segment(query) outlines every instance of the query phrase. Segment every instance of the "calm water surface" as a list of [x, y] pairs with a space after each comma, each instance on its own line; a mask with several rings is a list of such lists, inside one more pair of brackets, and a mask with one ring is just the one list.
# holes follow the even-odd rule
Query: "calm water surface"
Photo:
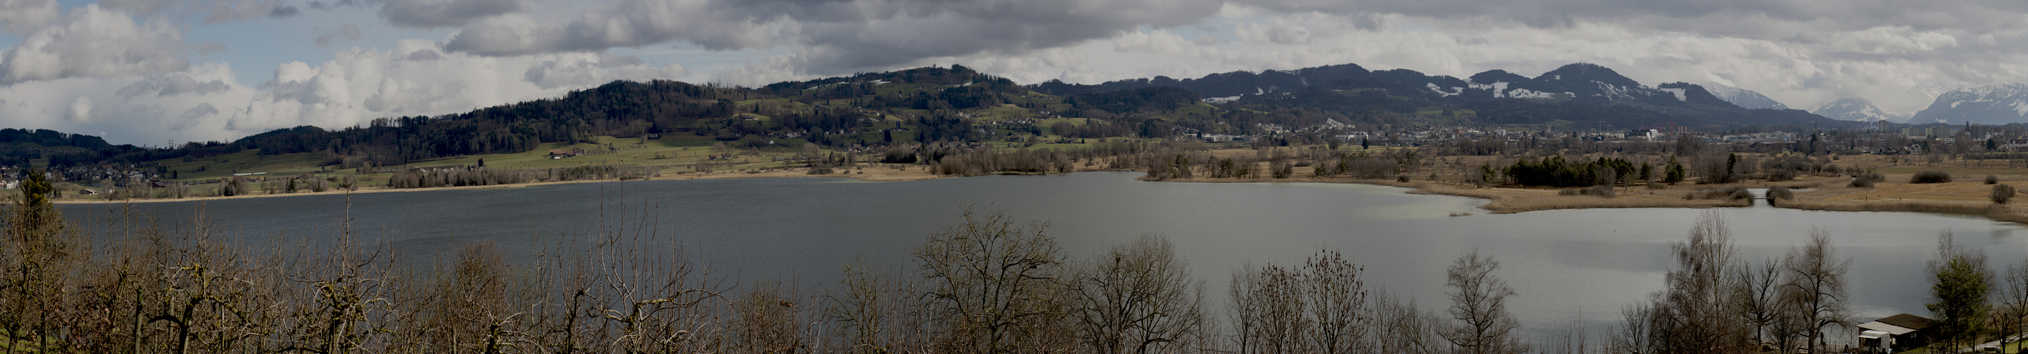
[[[1055, 176], [1004, 176], [889, 183], [810, 178], [599, 183], [499, 189], [363, 194], [351, 197], [350, 213], [364, 240], [391, 243], [411, 262], [449, 255], [462, 243], [493, 240], [513, 259], [530, 259], [544, 246], [625, 214], [629, 226], [644, 222], [718, 272], [742, 279], [792, 279], [814, 290], [837, 281], [840, 266], [862, 255], [871, 264], [898, 270], [908, 267], [908, 249], [939, 228], [959, 222], [958, 204], [1003, 210], [1017, 220], [1047, 221], [1050, 233], [1073, 257], [1086, 258], [1143, 233], [1167, 234], [1196, 275], [1205, 281], [1212, 304], [1222, 304], [1228, 275], [1248, 263], [1295, 264], [1322, 249], [1338, 250], [1367, 269], [1368, 284], [1417, 301], [1426, 309], [1441, 310], [1445, 267], [1460, 255], [1477, 249], [1503, 263], [1499, 274], [1520, 292], [1509, 305], [1538, 338], [1580, 319], [1594, 328], [1617, 321], [1620, 307], [1641, 301], [1662, 285], [1670, 243], [1682, 240], [1702, 209], [1595, 209], [1485, 215], [1479, 199], [1405, 194], [1402, 188], [1363, 185], [1296, 183], [1153, 183], [1132, 180], [1138, 173], [1081, 173]], [[1759, 261], [1805, 241], [1813, 226], [1829, 231], [1840, 255], [1854, 259], [1848, 275], [1856, 311], [1863, 320], [1904, 312], [1926, 315], [1922, 305], [1927, 289], [1922, 270], [1940, 232], [1953, 232], [1962, 243], [1985, 250], [1997, 268], [2028, 258], [2028, 235], [2021, 226], [1975, 218], [1913, 213], [1799, 211], [1761, 207], [1719, 210], [1729, 223], [1742, 259]], [[342, 195], [211, 201], [204, 210], [237, 238], [246, 243], [329, 239], [347, 207]], [[136, 204], [138, 209], [172, 220], [187, 220], [195, 202]], [[70, 215], [104, 214], [107, 206], [65, 206]], [[1452, 218], [1454, 211], [1480, 214]]]

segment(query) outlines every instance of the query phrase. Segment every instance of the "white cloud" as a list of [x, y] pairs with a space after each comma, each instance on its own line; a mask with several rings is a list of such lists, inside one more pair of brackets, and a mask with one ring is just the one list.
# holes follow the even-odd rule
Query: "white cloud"
[[60, 24], [38, 30], [0, 57], [0, 84], [74, 77], [86, 77], [131, 74], [157, 74], [183, 70], [189, 67], [189, 62], [184, 56], [188, 46], [184, 41], [179, 29], [163, 21], [136, 22], [124, 13], [103, 9], [95, 4], [76, 9]]
[[[225, 140], [247, 135], [223, 130], [223, 118], [216, 115], [184, 115], [199, 106], [228, 107], [247, 104], [254, 90], [234, 84], [230, 67], [223, 63], [194, 64], [187, 70], [168, 74], [147, 76], [132, 74], [97, 77], [80, 77], [15, 83], [0, 87], [0, 97], [7, 97], [6, 104], [0, 104], [0, 123], [11, 127], [52, 129], [65, 132], [84, 133], [108, 132], [106, 138], [115, 143], [162, 145], [169, 140]], [[224, 89], [204, 88], [206, 93], [187, 92], [164, 95], [164, 91], [176, 91], [183, 78], [189, 78], [192, 91], [206, 83], [224, 83]]]
[[68, 114], [66, 118], [74, 122], [81, 123], [92, 123], [95, 116], [93, 111], [94, 105], [90, 97], [80, 96], [74, 100], [70, 105]]

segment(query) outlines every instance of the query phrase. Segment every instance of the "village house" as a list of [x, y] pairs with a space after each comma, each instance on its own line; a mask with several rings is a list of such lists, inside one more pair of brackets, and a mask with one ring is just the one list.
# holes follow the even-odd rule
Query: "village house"
[[1861, 331], [1858, 336], [1861, 353], [1895, 353], [1922, 347], [1928, 343], [1929, 328], [1931, 327], [1930, 319], [1910, 314], [1902, 313], [1858, 325]]

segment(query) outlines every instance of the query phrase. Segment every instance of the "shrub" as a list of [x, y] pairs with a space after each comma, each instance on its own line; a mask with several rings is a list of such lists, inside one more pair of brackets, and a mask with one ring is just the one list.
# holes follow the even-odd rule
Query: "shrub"
[[1401, 175], [1397, 177], [1397, 182], [1404, 183], [1410, 182], [1410, 178], [1405, 175]]
[[1919, 184], [1922, 183], [1947, 183], [1952, 181], [1952, 177], [1948, 173], [1937, 171], [1923, 171], [1915, 174], [1911, 179], [1909, 183]]
[[1769, 171], [1766, 175], [1766, 179], [1769, 181], [1785, 181], [1794, 179], [1796, 176], [1796, 172], [1792, 170], [1784, 169], [1776, 170]]
[[1874, 188], [1874, 181], [1871, 179], [1863, 177], [1854, 177], [1849, 184], [1850, 187], [1861, 188]]
[[1615, 190], [1613, 187], [1605, 185], [1599, 185], [1581, 189], [1579, 193], [1584, 195], [1604, 197], [1610, 198], [1615, 196]]
[[1718, 200], [1750, 200], [1754, 198], [1751, 192], [1743, 187], [1734, 186], [1720, 189], [1709, 189], [1686, 193], [1684, 199], [1689, 200], [1703, 199]]
[[1765, 197], [1772, 204], [1779, 200], [1791, 200], [1795, 198], [1793, 192], [1790, 188], [1777, 186], [1769, 188]]
[[1666, 189], [1667, 185], [1662, 183], [1656, 182], [1650, 182], [1646, 184], [1648, 189], [1655, 190]]
[[1559, 191], [1559, 195], [1568, 196], [1573, 196], [1577, 195], [1605, 197], [1610, 198], [1616, 195], [1615, 188], [1608, 186], [1600, 185], [1596, 186], [1579, 188], [1566, 188]]
[[1995, 184], [1992, 190], [1991, 200], [1997, 204], [2007, 204], [2016, 193], [2016, 189], [2010, 185], [2000, 184]]
[[1997, 184], [1998, 180], [1996, 175], [1988, 175], [1984, 180], [1984, 184], [1992, 185]]

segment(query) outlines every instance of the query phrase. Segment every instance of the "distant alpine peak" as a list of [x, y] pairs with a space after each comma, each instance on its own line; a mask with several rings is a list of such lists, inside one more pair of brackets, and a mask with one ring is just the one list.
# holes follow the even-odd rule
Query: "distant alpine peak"
[[1887, 121], [1900, 121], [1903, 117], [1899, 115], [1888, 113], [1880, 109], [1864, 98], [1849, 97], [1838, 99], [1818, 106], [1810, 111], [1814, 113], [1828, 118], [1840, 120], [1868, 122]]
[[2013, 83], [1961, 88], [1940, 94], [1929, 107], [1915, 114], [1910, 122], [1919, 124], [1932, 123], [1942, 123], [2003, 124], [2028, 122], [2028, 84]]
[[1754, 91], [1718, 83], [1707, 82], [1699, 84], [1711, 93], [1721, 99], [1743, 108], [1752, 109], [1789, 109], [1789, 107], [1773, 99]]

